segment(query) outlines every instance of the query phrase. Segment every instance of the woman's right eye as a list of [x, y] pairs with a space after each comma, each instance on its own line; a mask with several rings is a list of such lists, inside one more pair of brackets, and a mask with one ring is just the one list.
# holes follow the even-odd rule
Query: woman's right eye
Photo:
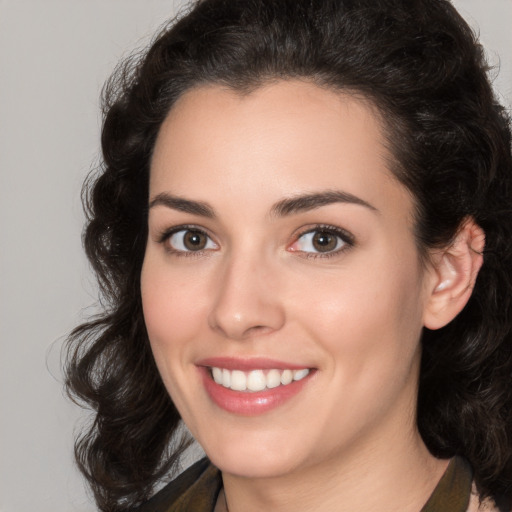
[[169, 246], [169, 248], [172, 252], [187, 253], [200, 252], [206, 250], [214, 250], [218, 248], [217, 244], [202, 230], [190, 228], [184, 228], [173, 232], [169, 235], [165, 237], [164, 243]]

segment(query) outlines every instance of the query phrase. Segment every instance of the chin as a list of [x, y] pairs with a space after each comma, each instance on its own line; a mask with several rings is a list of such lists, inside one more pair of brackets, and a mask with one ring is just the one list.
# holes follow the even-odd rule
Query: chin
[[288, 474], [292, 471], [294, 466], [283, 460], [265, 460], [262, 456], [249, 458], [243, 457], [226, 457], [222, 455], [211, 459], [212, 463], [217, 467], [225, 474], [233, 475], [238, 477], [254, 479], [275, 478]]
[[[297, 449], [291, 449], [291, 443], [265, 442], [261, 439], [256, 441], [241, 437], [238, 441], [230, 442], [228, 446], [218, 442], [210, 446], [203, 446], [207, 455], [213, 464], [224, 473], [249, 478], [274, 478], [291, 472], [297, 465], [300, 456]], [[279, 449], [274, 447], [280, 445]]]

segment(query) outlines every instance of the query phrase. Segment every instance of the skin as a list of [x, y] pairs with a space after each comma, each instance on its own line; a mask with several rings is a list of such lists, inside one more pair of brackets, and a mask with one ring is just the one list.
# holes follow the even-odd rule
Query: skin
[[[448, 464], [431, 456], [420, 438], [415, 421], [421, 330], [427, 322], [439, 327], [454, 316], [462, 306], [446, 307], [457, 280], [457, 260], [444, 254], [437, 257], [438, 266], [421, 265], [413, 234], [413, 199], [390, 173], [381, 125], [371, 104], [306, 82], [288, 81], [264, 86], [244, 96], [218, 86], [203, 86], [182, 95], [161, 127], [151, 163], [149, 233], [141, 280], [144, 315], [154, 356], [166, 387], [191, 432], [223, 475], [225, 495], [230, 511], [384, 510], [419, 511]], [[272, 358], [316, 370], [302, 390], [283, 405], [257, 416], [236, 415], [215, 405], [206, 392], [196, 363], [202, 359], [215, 356]], [[339, 202], [278, 216], [273, 205], [288, 198], [328, 191], [343, 191], [370, 205]], [[300, 236], [318, 225], [336, 226], [351, 234], [353, 245], [340, 243], [342, 250], [322, 256]], [[162, 232], [183, 224], [197, 226], [209, 235], [207, 248], [197, 252], [180, 251], [171, 239], [162, 240]], [[154, 200], [164, 194], [208, 204], [215, 217], [183, 211]]]

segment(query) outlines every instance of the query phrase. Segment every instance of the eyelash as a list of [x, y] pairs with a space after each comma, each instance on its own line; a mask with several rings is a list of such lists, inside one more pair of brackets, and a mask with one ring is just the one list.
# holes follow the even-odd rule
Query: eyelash
[[211, 236], [203, 229], [194, 225], [180, 225], [163, 231], [157, 238], [157, 242], [164, 245], [166, 251], [174, 256], [181, 257], [197, 257], [202, 255], [209, 250], [186, 251], [174, 249], [167, 243], [173, 235], [182, 231], [192, 231], [203, 235], [213, 241]]
[[[323, 253], [319, 252], [311, 252], [296, 250], [290, 251], [296, 253], [304, 258], [310, 259], [335, 257], [349, 250], [356, 244], [353, 235], [345, 230], [335, 226], [321, 224], [305, 229], [294, 236], [292, 244], [288, 244], [288, 247], [293, 244], [298, 242], [302, 237], [310, 233], [321, 232], [332, 235], [340, 239], [344, 243], [341, 248], [328, 252]], [[180, 225], [163, 231], [157, 238], [158, 243], [165, 245], [165, 250], [175, 256], [180, 257], [196, 257], [201, 256], [211, 249], [206, 249], [194, 251], [186, 251], [174, 249], [167, 243], [173, 235], [182, 231], [193, 231], [205, 236], [212, 241], [212, 237], [203, 229], [194, 225]]]
[[335, 257], [351, 249], [355, 244], [355, 240], [353, 235], [345, 230], [335, 226], [321, 224], [306, 229], [302, 231], [295, 237], [293, 243], [297, 243], [303, 236], [311, 233], [320, 232], [332, 235], [338, 238], [343, 242], [343, 246], [341, 248], [328, 252], [323, 253], [319, 252], [296, 251], [300, 256], [308, 259], [327, 258]]

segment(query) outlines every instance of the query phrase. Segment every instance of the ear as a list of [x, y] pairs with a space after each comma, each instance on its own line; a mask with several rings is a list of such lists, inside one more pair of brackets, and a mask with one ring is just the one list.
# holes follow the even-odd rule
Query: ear
[[453, 320], [464, 307], [468, 301], [473, 290], [478, 273], [483, 263], [483, 252], [485, 244], [485, 235], [483, 230], [476, 224], [472, 218], [468, 218], [462, 223], [454, 240], [448, 247], [431, 255], [431, 278], [428, 282], [428, 295], [424, 311], [424, 326], [433, 330], [443, 327]]

